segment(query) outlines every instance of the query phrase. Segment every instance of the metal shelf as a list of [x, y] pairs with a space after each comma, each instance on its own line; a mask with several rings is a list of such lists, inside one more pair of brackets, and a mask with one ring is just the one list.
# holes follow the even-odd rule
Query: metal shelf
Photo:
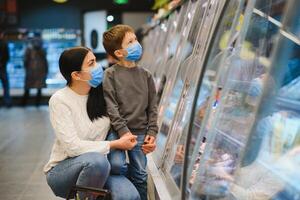
[[232, 136], [231, 135], [224, 132], [216, 128], [217, 133], [222, 136], [224, 137], [231, 142], [234, 142], [232, 143], [236, 144], [241, 147], [245, 147], [245, 144]]
[[300, 39], [295, 35], [294, 34], [287, 31], [283, 29], [282, 23], [275, 19], [263, 12], [255, 8], [254, 7], [253, 13], [257, 14], [258, 15], [267, 19], [273, 24], [279, 27], [280, 29], [279, 31], [283, 36], [297, 44], [300, 45]]

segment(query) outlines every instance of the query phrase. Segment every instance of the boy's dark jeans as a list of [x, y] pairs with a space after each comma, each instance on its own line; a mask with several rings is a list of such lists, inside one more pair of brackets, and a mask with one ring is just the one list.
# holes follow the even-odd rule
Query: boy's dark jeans
[[[147, 164], [147, 159], [141, 148], [144, 143], [144, 139], [146, 134], [146, 130], [141, 132], [133, 132], [134, 135], [137, 135], [137, 140], [138, 144], [131, 150], [128, 150], [129, 164], [126, 163], [126, 158], [125, 151], [119, 150], [111, 150], [108, 155], [108, 159], [111, 165], [111, 174], [118, 175], [124, 175], [128, 177], [135, 186], [141, 196], [141, 200], [147, 200], [147, 179], [148, 177], [146, 168]], [[107, 140], [111, 141], [119, 138], [118, 134], [112, 131], [107, 135]]]

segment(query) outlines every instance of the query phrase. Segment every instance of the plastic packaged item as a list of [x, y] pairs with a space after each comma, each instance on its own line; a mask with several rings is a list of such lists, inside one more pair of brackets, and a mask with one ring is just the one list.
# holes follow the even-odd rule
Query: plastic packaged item
[[300, 100], [300, 92], [299, 87], [300, 89], [300, 76], [298, 77], [292, 81], [291, 82], [280, 89], [279, 93], [281, 97], [284, 97], [289, 99]]

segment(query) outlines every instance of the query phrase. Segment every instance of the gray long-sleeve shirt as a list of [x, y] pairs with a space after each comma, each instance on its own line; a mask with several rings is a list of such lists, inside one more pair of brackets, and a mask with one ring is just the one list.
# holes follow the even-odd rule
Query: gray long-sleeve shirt
[[104, 82], [103, 80], [104, 96], [107, 106], [107, 110], [114, 130], [117, 131], [120, 136], [130, 131], [134, 133], [138, 133], [143, 130], [147, 129], [147, 134], [155, 137], [158, 131], [157, 120], [157, 110], [156, 91], [153, 79], [151, 73], [140, 67], [127, 68], [116, 64], [105, 71]]

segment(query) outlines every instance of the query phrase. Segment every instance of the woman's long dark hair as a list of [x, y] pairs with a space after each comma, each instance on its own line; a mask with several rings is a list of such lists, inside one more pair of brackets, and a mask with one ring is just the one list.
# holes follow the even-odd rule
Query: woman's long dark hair
[[[72, 72], [77, 71], [81, 71], [82, 64], [86, 56], [91, 50], [87, 48], [83, 47], [76, 47], [65, 50], [62, 54], [59, 59], [59, 65], [60, 71], [63, 76], [66, 80], [67, 81], [67, 85], [70, 86], [72, 80], [71, 76]], [[104, 99], [103, 88], [101, 83], [97, 88], [91, 88], [89, 92], [87, 103], [87, 113], [91, 121], [104, 116], [107, 116], [106, 109], [106, 105]]]
[[90, 90], [87, 102], [87, 112], [90, 119], [92, 121], [98, 118], [105, 116], [107, 116], [106, 108], [106, 104], [104, 98], [103, 89], [103, 85], [101, 84], [96, 88], [91, 88], [91, 90]]

